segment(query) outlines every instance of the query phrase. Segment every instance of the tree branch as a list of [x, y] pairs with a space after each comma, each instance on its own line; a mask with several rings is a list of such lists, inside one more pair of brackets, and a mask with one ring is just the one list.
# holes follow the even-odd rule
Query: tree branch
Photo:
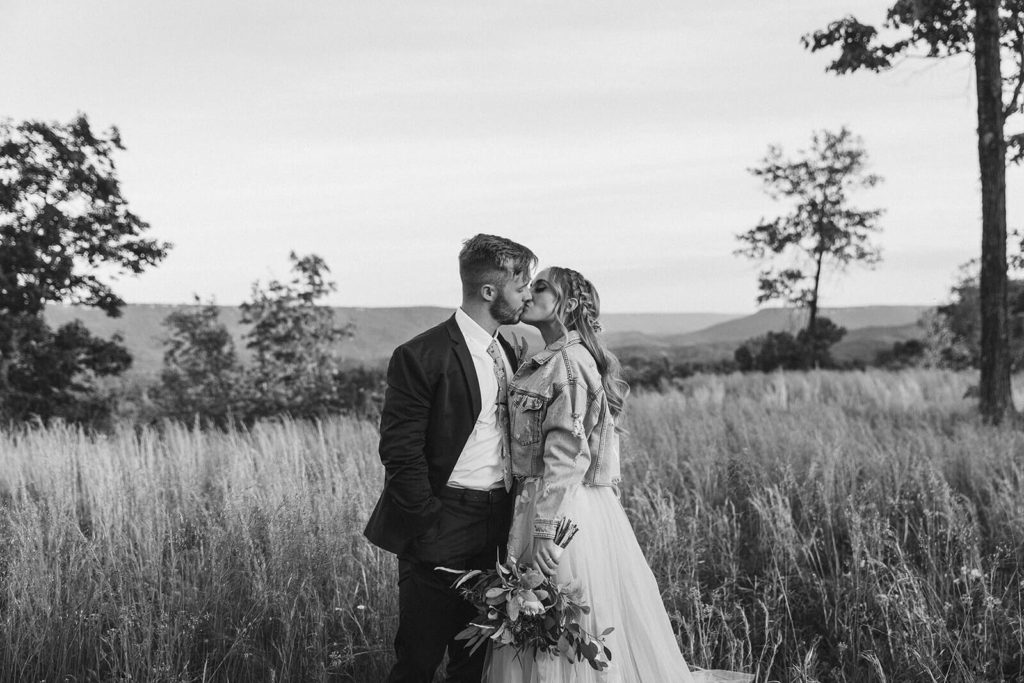
[[1013, 15], [1015, 30], [1017, 37], [1017, 43], [1019, 59], [1018, 63], [1017, 76], [1015, 88], [1011, 99], [1004, 111], [1004, 120], [1017, 112], [1019, 100], [1024, 84], [1024, 22], [1020, 21], [1020, 13], [1014, 10]]

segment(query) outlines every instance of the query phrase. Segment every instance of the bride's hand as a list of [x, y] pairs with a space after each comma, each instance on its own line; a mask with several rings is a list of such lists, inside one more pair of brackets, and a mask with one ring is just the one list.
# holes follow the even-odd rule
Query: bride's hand
[[533, 553], [533, 566], [547, 576], [553, 576], [556, 571], [560, 557], [564, 549], [558, 546], [553, 539], [538, 538], [534, 540]]

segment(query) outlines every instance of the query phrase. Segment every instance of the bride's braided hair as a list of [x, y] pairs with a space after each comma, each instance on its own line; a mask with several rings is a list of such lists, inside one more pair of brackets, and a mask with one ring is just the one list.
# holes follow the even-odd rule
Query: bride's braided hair
[[[607, 347], [599, 334], [603, 329], [599, 321], [600, 311], [600, 299], [594, 285], [577, 271], [567, 268], [554, 266], [549, 268], [550, 279], [559, 300], [558, 309], [559, 318], [568, 330], [578, 331], [582, 342], [594, 358], [601, 376], [603, 385], [613, 416], [618, 417], [623, 411], [625, 400], [629, 392], [629, 385], [621, 378], [621, 367], [617, 358]], [[567, 302], [575, 298], [577, 305], [570, 309]]]
[[578, 305], [574, 312], [578, 321], [586, 323], [596, 332], [602, 332], [602, 326], [598, 320], [599, 312], [599, 302], [593, 284], [576, 271], [568, 269], [563, 269], [570, 283], [569, 298], [577, 298]]

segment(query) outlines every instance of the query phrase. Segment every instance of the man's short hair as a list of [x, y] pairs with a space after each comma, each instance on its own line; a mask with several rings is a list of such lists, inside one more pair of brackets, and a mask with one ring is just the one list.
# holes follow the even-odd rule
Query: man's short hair
[[470, 295], [486, 284], [491, 284], [499, 288], [503, 287], [510, 279], [525, 273], [528, 278], [538, 259], [530, 249], [509, 239], [498, 236], [483, 234], [478, 234], [465, 241], [459, 255], [459, 269], [465, 295]]

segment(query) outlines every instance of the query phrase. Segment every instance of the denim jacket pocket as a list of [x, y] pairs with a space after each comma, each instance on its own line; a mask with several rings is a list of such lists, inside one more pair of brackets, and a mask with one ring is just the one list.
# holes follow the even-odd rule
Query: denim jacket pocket
[[539, 397], [525, 394], [521, 394], [518, 399], [518, 407], [513, 409], [512, 413], [515, 421], [512, 427], [512, 436], [520, 444], [525, 446], [539, 442], [542, 435], [545, 401]]

